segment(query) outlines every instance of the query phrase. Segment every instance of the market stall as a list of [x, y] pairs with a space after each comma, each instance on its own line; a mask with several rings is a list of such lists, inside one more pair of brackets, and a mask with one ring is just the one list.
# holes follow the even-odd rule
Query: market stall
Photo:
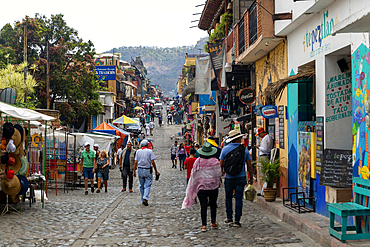
[[16, 203], [20, 202], [20, 197], [26, 193], [29, 187], [29, 183], [37, 182], [41, 191], [42, 207], [44, 207], [45, 182], [46, 166], [46, 154], [45, 156], [47, 145], [45, 137], [42, 143], [42, 133], [38, 142], [38, 148], [39, 158], [36, 163], [32, 163], [32, 154], [27, 151], [29, 146], [27, 141], [30, 137], [31, 121], [43, 121], [45, 125], [45, 131], [44, 136], [46, 136], [47, 122], [56, 119], [54, 118], [26, 108], [20, 108], [0, 102], [0, 130], [2, 137], [2, 141], [0, 151], [1, 160], [0, 164], [1, 194], [5, 200], [6, 205], [2, 214], [4, 214], [9, 211], [10, 203]]

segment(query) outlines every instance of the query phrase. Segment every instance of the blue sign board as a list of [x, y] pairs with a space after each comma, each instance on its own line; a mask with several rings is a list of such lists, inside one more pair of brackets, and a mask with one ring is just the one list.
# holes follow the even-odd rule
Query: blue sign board
[[278, 117], [278, 113], [277, 106], [273, 105], [266, 105], [261, 108], [261, 115], [265, 118], [267, 119], [276, 118]]
[[95, 70], [97, 75], [99, 76], [99, 80], [107, 81], [110, 80], [116, 80], [116, 66], [95, 66]]

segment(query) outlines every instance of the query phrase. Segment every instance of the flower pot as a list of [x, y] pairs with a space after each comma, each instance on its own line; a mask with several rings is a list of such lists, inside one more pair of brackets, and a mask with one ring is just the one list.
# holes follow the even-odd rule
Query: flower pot
[[265, 201], [268, 202], [275, 201], [277, 192], [277, 189], [275, 188], [266, 188], [263, 190]]

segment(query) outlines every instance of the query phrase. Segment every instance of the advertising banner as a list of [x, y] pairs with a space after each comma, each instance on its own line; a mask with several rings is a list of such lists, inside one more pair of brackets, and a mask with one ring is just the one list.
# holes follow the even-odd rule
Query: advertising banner
[[116, 80], [116, 67], [114, 66], [95, 66], [95, 70], [97, 75], [99, 76], [99, 80], [107, 81], [110, 80]]
[[[214, 71], [216, 82], [217, 80], [217, 85], [218, 89], [221, 89], [221, 81], [223, 76], [225, 76], [223, 72], [225, 50], [224, 48], [225, 44], [224, 40], [223, 40], [216, 43], [208, 43], [208, 46], [212, 64], [212, 67]], [[217, 90], [216, 88], [212, 88], [212, 90]]]
[[208, 56], [204, 57], [196, 57], [196, 77], [195, 90], [195, 94], [210, 94], [211, 92], [211, 67], [210, 58], [211, 57]]

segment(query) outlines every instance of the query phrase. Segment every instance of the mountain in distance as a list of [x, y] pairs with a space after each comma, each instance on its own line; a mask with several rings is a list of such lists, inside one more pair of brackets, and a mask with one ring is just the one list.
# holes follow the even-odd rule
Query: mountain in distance
[[[175, 96], [176, 90], [176, 84], [179, 76], [182, 72], [182, 67], [185, 63], [185, 59], [186, 53], [191, 54], [199, 54], [204, 53], [203, 46], [205, 45], [208, 38], [204, 37], [198, 41], [196, 45], [192, 46], [186, 46], [167, 48], [151, 47], [145, 46], [127, 47], [123, 46], [119, 48], [114, 48], [114, 52], [122, 55], [121, 59], [130, 63], [131, 59], [135, 59], [139, 55], [143, 63], [147, 70], [147, 76], [150, 80], [152, 85], [160, 85], [165, 96]], [[111, 50], [106, 52], [113, 52]]]

